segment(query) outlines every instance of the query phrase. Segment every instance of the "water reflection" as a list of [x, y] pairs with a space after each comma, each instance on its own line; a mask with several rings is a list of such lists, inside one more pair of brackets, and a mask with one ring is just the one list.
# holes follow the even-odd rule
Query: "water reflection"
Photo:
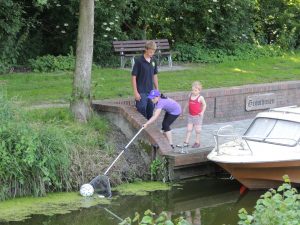
[[262, 192], [250, 192], [241, 198], [239, 191], [240, 185], [236, 182], [231, 180], [211, 179], [196, 179], [183, 182], [179, 186], [175, 186], [169, 191], [159, 191], [151, 193], [147, 196], [119, 196], [117, 199], [113, 200], [111, 205], [107, 206], [96, 206], [91, 208], [78, 210], [65, 215], [45, 216], [35, 215], [30, 219], [20, 222], [0, 223], [0, 225], [8, 224], [17, 225], [67, 225], [71, 224], [76, 225], [107, 225], [118, 224], [120, 220], [129, 217], [133, 218], [136, 211], [141, 214], [148, 209], [156, 213], [159, 213], [164, 210], [173, 218], [183, 215], [191, 224], [199, 225], [237, 224], [238, 218], [237, 213], [239, 209], [243, 207], [251, 211], [256, 201]]
[[[206, 217], [207, 213], [207, 209], [214, 208], [216, 209], [212, 214], [217, 217], [221, 215], [218, 211], [218, 207], [223, 208], [227, 208], [228, 205], [237, 203], [240, 195], [239, 192], [239, 184], [231, 180], [197, 180], [188, 182], [183, 185], [182, 190], [173, 190], [173, 201], [170, 207], [171, 211], [168, 213], [174, 217], [178, 217], [178, 215], [184, 216], [190, 223], [195, 225], [206, 224], [216, 224], [216, 221]], [[225, 223], [223, 220], [221, 224]], [[231, 215], [234, 217], [237, 215]], [[221, 216], [224, 217], [225, 215]]]

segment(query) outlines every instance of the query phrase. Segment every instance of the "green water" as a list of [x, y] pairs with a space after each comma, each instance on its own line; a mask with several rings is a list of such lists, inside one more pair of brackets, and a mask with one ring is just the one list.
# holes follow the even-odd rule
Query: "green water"
[[34, 215], [30, 218], [19, 222], [0, 222], [0, 225], [71, 225], [107, 225], [118, 224], [120, 218], [133, 217], [135, 212], [142, 214], [145, 210], [150, 209], [154, 212], [159, 213], [164, 210], [174, 219], [181, 215], [183, 216], [194, 225], [208, 225], [237, 224], [238, 218], [237, 213], [239, 209], [243, 207], [251, 212], [256, 201], [263, 192], [249, 192], [240, 197], [239, 191], [240, 185], [235, 181], [223, 179], [196, 179], [179, 183], [179, 185], [174, 185], [171, 190], [150, 192], [148, 195], [135, 196], [137, 195], [118, 195], [114, 193], [114, 197], [109, 204], [98, 204], [89, 208], [83, 208], [64, 214], [55, 214], [50, 216], [40, 215]]

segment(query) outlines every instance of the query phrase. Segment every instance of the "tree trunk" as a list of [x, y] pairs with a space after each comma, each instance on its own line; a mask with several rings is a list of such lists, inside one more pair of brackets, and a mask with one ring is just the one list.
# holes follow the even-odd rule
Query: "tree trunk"
[[93, 47], [94, 25], [94, 0], [80, 0], [79, 23], [77, 39], [76, 50], [76, 59], [74, 76], [73, 81], [73, 88], [71, 101], [70, 108], [77, 121], [82, 122], [87, 122], [91, 114], [91, 71], [92, 67]]

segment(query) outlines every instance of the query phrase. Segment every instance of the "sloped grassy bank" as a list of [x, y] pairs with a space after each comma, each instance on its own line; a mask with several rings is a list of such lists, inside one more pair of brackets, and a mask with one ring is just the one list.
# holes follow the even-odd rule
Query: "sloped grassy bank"
[[[4, 94], [0, 94], [0, 201], [12, 198], [26, 196], [45, 196], [46, 193], [78, 190], [81, 185], [88, 182], [97, 175], [102, 173], [113, 160], [121, 147], [125, 145], [119, 141], [127, 142], [126, 138], [122, 135], [120, 131], [115, 131], [111, 124], [104, 118], [94, 114], [92, 121], [86, 124], [77, 124], [73, 119], [67, 108], [55, 108], [26, 110], [17, 107], [14, 101], [7, 99]], [[114, 186], [123, 182], [124, 173], [126, 162], [122, 162], [122, 169], [118, 168], [119, 164], [114, 167], [115, 173], [111, 172], [110, 175], [111, 181]], [[139, 174], [127, 166], [126, 181], [134, 181], [137, 177], [142, 178], [144, 171]]]
[[70, 189], [70, 183], [67, 174], [70, 161], [68, 157], [69, 151], [69, 147], [67, 139], [53, 126], [39, 126], [36, 124], [29, 124], [22, 113], [16, 108], [12, 102], [7, 100], [4, 95], [0, 95], [0, 174], [0, 200], [4, 200], [12, 197], [29, 195], [40, 196], [44, 195], [48, 191], [61, 191]]
[[[0, 202], [0, 221], [18, 221], [23, 220], [34, 214], [52, 215], [66, 213], [84, 207], [88, 207], [99, 204], [108, 204], [110, 200], [98, 198], [96, 194], [91, 198], [83, 198], [78, 194], [79, 187], [84, 183], [89, 182], [91, 178], [104, 171], [114, 158], [117, 150], [124, 143], [116, 143], [110, 135], [117, 135], [118, 141], [122, 140], [121, 133], [116, 133], [107, 120], [97, 115], [87, 124], [79, 124], [75, 123], [67, 108], [55, 108], [27, 110], [17, 107], [14, 101], [7, 99], [3, 93], [0, 97]], [[123, 194], [132, 194], [145, 195], [149, 191], [168, 189], [168, 185], [155, 182], [146, 183], [140, 182], [132, 185], [120, 186], [113, 191]], [[122, 183], [124, 174], [111, 172], [110, 175], [111, 181], [114, 185]], [[141, 176], [130, 171], [126, 177], [126, 181], [132, 181]], [[120, 171], [117, 164], [113, 169]], [[122, 162], [122, 168], [127, 163]]]

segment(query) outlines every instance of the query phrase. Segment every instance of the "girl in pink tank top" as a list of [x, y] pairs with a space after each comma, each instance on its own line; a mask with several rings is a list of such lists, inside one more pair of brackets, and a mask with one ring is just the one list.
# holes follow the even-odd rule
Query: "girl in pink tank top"
[[[200, 95], [201, 89], [202, 91], [202, 86], [200, 82], [199, 81], [195, 81], [192, 85], [192, 90], [190, 94], [189, 93], [188, 108], [189, 109], [188, 118], [186, 136], [183, 146], [184, 147], [188, 147], [189, 145], [189, 141], [194, 127], [196, 133], [195, 142], [192, 146], [192, 148], [199, 148], [200, 146], [200, 136], [202, 124], [203, 116], [206, 109], [206, 103], [204, 97]], [[185, 110], [187, 107], [186, 105]]]
[[203, 105], [202, 101], [199, 101], [200, 96], [201, 98], [200, 94], [195, 98], [197, 99], [192, 99], [192, 94], [190, 94], [189, 103], [189, 114], [193, 116], [199, 115], [202, 111], [202, 105]]

